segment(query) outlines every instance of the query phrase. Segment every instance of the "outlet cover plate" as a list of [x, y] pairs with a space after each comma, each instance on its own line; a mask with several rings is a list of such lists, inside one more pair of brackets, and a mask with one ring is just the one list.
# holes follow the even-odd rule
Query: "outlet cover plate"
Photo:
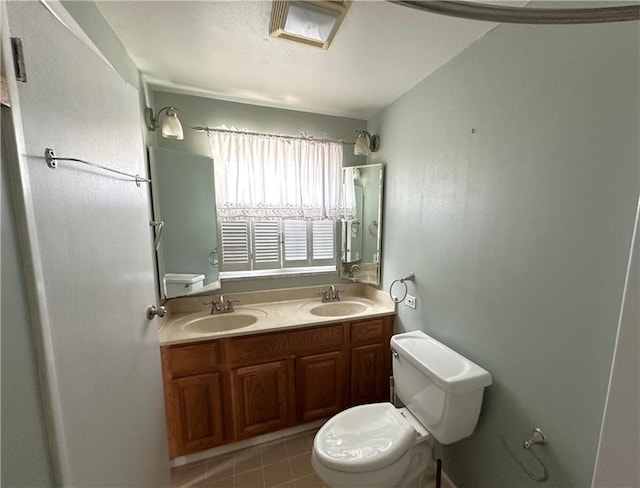
[[409, 295], [407, 295], [404, 302], [406, 306], [412, 308], [412, 309], [416, 309], [416, 297]]

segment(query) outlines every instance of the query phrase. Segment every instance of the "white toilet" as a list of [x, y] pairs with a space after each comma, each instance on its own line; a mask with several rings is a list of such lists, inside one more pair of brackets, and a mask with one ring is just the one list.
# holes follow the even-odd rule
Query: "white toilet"
[[165, 296], [168, 298], [183, 296], [203, 288], [203, 283], [205, 278], [205, 274], [173, 273], [165, 273], [164, 278]]
[[315, 436], [312, 455], [312, 465], [320, 478], [333, 488], [376, 488], [409, 487], [421, 477], [431, 459], [430, 451], [425, 455], [433, 438], [442, 444], [449, 444], [470, 436], [474, 431], [480, 412], [484, 388], [492, 383], [491, 375], [484, 369], [422, 332], [416, 331], [392, 336], [391, 343], [395, 394], [404, 404], [405, 408], [397, 408], [389, 402], [357, 406], [337, 414], [324, 424]]

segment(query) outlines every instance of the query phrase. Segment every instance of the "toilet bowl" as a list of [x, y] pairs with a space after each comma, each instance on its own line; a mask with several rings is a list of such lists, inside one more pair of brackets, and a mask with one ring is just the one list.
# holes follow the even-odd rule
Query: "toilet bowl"
[[476, 364], [420, 331], [394, 335], [391, 340], [393, 370], [396, 396], [404, 403], [405, 408], [396, 408], [391, 402], [356, 406], [339, 413], [326, 422], [315, 436], [312, 455], [313, 468], [322, 480], [334, 488], [390, 488], [394, 487], [411, 488], [420, 486], [423, 473], [428, 471], [428, 465], [432, 457], [430, 447], [433, 439], [445, 445], [470, 436], [477, 425], [484, 388], [492, 383], [490, 374]]
[[312, 464], [317, 474], [324, 480], [336, 488], [349, 487], [390, 488], [396, 485], [406, 472], [413, 458], [413, 450], [415, 446], [432, 438], [426, 431], [418, 432], [407, 418], [406, 409], [397, 409], [390, 403], [377, 403], [350, 408], [336, 415], [321, 428], [314, 438], [314, 446], [312, 454]]

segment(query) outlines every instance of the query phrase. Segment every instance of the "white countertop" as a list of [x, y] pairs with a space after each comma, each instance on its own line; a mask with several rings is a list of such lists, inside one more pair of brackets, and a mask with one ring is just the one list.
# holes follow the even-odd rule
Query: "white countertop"
[[[339, 316], [319, 316], [311, 313], [311, 309], [323, 305], [317, 293], [328, 286], [320, 286], [241, 293], [226, 294], [224, 299], [241, 300], [235, 306], [234, 312], [210, 315], [210, 305], [204, 305], [205, 301], [210, 301], [218, 296], [184, 298], [170, 301], [168, 305], [169, 313], [163, 320], [159, 330], [160, 346], [201, 341], [226, 337], [244, 335], [349, 321], [361, 320], [395, 313], [395, 305], [387, 293], [366, 285], [353, 283], [341, 284], [335, 286], [344, 291], [340, 293], [341, 301], [331, 303], [352, 304], [358, 303], [364, 305], [364, 310], [358, 313]], [[189, 330], [193, 323], [206, 321], [211, 316], [217, 324], [214, 331], [203, 333]], [[248, 326], [234, 323], [237, 319], [254, 317], [256, 321]], [[225, 322], [230, 323], [229, 327], [225, 326]]]

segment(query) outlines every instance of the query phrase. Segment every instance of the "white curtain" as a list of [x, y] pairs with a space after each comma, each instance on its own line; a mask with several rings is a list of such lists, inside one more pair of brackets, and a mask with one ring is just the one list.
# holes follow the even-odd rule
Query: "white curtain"
[[341, 173], [343, 152], [342, 143], [300, 139], [286, 139], [275, 136], [247, 134], [240, 131], [234, 133], [213, 131], [209, 133], [215, 171], [215, 188], [218, 217], [225, 220], [242, 218], [265, 219], [277, 217], [291, 219], [337, 219], [343, 215], [342, 181]]
[[350, 167], [346, 167], [343, 171], [344, 172], [343, 179], [343, 215], [345, 219], [355, 219], [357, 215], [357, 210], [354, 179], [354, 168]]

